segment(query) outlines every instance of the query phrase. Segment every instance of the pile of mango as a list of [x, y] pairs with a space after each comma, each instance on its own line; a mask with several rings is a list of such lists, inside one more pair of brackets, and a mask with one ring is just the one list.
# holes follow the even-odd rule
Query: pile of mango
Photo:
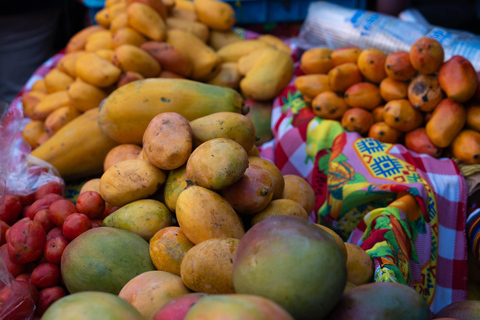
[[344, 47], [333, 50], [328, 48], [311, 48], [302, 55], [300, 68], [305, 74], [295, 79], [295, 84], [316, 115], [321, 118], [338, 120], [347, 131], [354, 131], [387, 143], [403, 143], [408, 149], [435, 157], [448, 156], [468, 164], [480, 164], [480, 100], [479, 77], [469, 60], [457, 55], [444, 62], [444, 49], [437, 40], [427, 37], [422, 37], [412, 44], [409, 52], [399, 51], [388, 54], [374, 48], [361, 49], [357, 47]]
[[[107, 0], [104, 8], [95, 15], [96, 25], [86, 27], [71, 38], [65, 49], [65, 54], [53, 69], [42, 79], [38, 80], [22, 98], [25, 116], [31, 119], [23, 131], [23, 136], [33, 149], [42, 145], [64, 126], [88, 111], [99, 107], [102, 101], [117, 89], [131, 82], [148, 78], [183, 79], [232, 89], [241, 93], [243, 98], [270, 102], [286, 86], [293, 76], [294, 69], [289, 47], [280, 39], [272, 35], [265, 35], [253, 40], [244, 40], [232, 30], [236, 20], [233, 8], [226, 2], [211, 0], [179, 1], [165, 0]], [[159, 84], [158, 90], [163, 91], [163, 98], [169, 101], [175, 100], [173, 95], [191, 88], [180, 86], [171, 93], [172, 87], [177, 88], [175, 81], [170, 84]], [[214, 111], [208, 103], [200, 103], [204, 115]], [[216, 106], [217, 110], [232, 111], [228, 107]], [[144, 100], [152, 100], [158, 97], [145, 95]], [[171, 109], [178, 109], [178, 105], [173, 101]], [[209, 89], [201, 92], [209, 96]]]

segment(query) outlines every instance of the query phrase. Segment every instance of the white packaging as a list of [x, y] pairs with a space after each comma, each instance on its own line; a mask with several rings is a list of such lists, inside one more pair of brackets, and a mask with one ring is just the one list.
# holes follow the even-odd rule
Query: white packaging
[[427, 36], [438, 40], [443, 46], [445, 53], [445, 61], [456, 55], [461, 55], [470, 61], [476, 70], [480, 70], [480, 36], [471, 33], [415, 22], [403, 21], [395, 17], [370, 11], [347, 8], [324, 1], [310, 3], [307, 16], [302, 26], [298, 37], [291, 39], [295, 44], [304, 50], [314, 47], [328, 47], [334, 49], [346, 46], [357, 46], [363, 49], [373, 47], [389, 53], [401, 50], [408, 52], [412, 44], [420, 37]]

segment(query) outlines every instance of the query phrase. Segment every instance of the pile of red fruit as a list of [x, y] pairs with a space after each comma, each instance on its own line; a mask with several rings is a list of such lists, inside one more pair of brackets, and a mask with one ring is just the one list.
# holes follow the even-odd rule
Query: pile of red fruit
[[54, 302], [68, 293], [63, 286], [60, 265], [63, 252], [68, 243], [84, 232], [94, 227], [101, 226], [103, 219], [112, 211], [105, 208], [105, 203], [99, 193], [92, 191], [85, 192], [79, 195], [75, 205], [71, 200], [63, 198], [63, 185], [55, 180], [41, 186], [33, 193], [27, 196], [6, 195], [1, 199], [0, 216], [0, 258], [4, 263], [9, 274], [2, 274], [2, 268], [0, 264], [0, 316], [5, 316], [5, 319], [30, 319], [35, 309], [35, 319], [39, 319], [48, 307]]

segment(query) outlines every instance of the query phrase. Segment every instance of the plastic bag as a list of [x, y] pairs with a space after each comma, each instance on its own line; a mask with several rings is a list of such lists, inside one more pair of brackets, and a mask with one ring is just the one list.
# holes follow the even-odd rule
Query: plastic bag
[[55, 168], [46, 162], [30, 155], [31, 148], [24, 140], [21, 136], [21, 129], [24, 123], [24, 119], [21, 102], [15, 103], [10, 106], [4, 102], [0, 102], [0, 204], [1, 207], [4, 194], [10, 194], [24, 196], [30, 194], [42, 185], [51, 181], [56, 181], [65, 186], [64, 182]]
[[333, 49], [346, 46], [357, 46], [363, 49], [373, 47], [389, 53], [401, 50], [408, 52], [412, 44], [420, 37], [427, 36], [435, 39], [441, 43], [445, 52], [445, 60], [449, 59], [454, 55], [460, 55], [469, 60], [476, 70], [480, 70], [480, 37], [472, 33], [444, 28], [422, 23], [403, 21], [397, 18], [371, 11], [350, 9], [323, 1], [310, 3], [307, 16], [297, 37], [291, 40], [304, 50], [314, 47], [326, 46]]

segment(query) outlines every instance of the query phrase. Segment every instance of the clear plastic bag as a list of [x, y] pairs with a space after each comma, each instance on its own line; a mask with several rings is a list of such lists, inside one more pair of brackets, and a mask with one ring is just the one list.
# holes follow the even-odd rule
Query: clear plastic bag
[[21, 103], [14, 103], [10, 106], [4, 102], [0, 102], [0, 207], [2, 204], [4, 195], [9, 194], [21, 196], [29, 195], [42, 185], [54, 180], [64, 185], [66, 184], [53, 166], [46, 162], [30, 155], [31, 148], [24, 140], [21, 135], [21, 129], [24, 123], [23, 109]]
[[428, 24], [405, 21], [394, 17], [370, 11], [347, 8], [323, 1], [310, 3], [307, 16], [297, 37], [291, 40], [304, 50], [314, 47], [325, 46], [334, 49], [346, 46], [357, 46], [363, 49], [373, 47], [389, 53], [401, 50], [408, 52], [412, 44], [420, 37], [427, 36], [435, 39], [441, 43], [445, 52], [445, 60], [449, 59], [454, 55], [460, 55], [469, 60], [476, 70], [480, 70], [480, 36], [467, 32], [448, 29]]

